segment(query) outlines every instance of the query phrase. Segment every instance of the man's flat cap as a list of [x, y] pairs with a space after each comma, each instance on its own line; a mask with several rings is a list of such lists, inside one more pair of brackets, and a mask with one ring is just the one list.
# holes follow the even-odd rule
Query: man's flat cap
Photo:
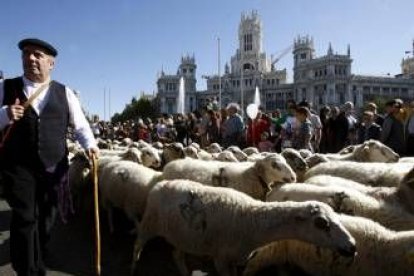
[[52, 56], [55, 57], [57, 56], [58, 52], [52, 45], [45, 41], [35, 38], [29, 38], [21, 40], [18, 44], [18, 46], [20, 50], [23, 50], [25, 46], [30, 45], [34, 45], [43, 48], [46, 52], [47, 53]]

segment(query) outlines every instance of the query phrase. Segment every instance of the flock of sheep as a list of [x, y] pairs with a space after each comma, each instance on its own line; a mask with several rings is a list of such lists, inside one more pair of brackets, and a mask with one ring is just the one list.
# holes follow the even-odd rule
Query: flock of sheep
[[[414, 275], [414, 158], [401, 158], [389, 148], [377, 141], [372, 140], [346, 148], [336, 154], [314, 154], [305, 150], [286, 149], [281, 153], [260, 153], [253, 146], [242, 150], [233, 146], [223, 150], [217, 143], [202, 150], [196, 143], [186, 147], [179, 143], [164, 145], [157, 143], [134, 142], [126, 139], [120, 142], [100, 140], [99, 181], [101, 206], [108, 212], [110, 229], [113, 229], [113, 208], [120, 208], [134, 224], [137, 235], [132, 266], [137, 262], [145, 244], [154, 237], [161, 236], [175, 248], [173, 256], [178, 269], [182, 275], [192, 275], [186, 264], [186, 254], [211, 257], [219, 275], [237, 275], [237, 266], [244, 266], [243, 275], [254, 275], [264, 268], [274, 266], [292, 265], [311, 275]], [[90, 180], [89, 162], [80, 146], [68, 141], [70, 153], [70, 183], [74, 197], [81, 197]]]

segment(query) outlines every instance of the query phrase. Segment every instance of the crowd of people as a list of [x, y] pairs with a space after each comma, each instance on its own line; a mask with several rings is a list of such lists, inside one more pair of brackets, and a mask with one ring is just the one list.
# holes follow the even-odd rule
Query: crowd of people
[[201, 112], [194, 112], [187, 114], [164, 114], [154, 121], [149, 118], [140, 118], [136, 121], [130, 120], [114, 124], [100, 121], [96, 116], [91, 124], [95, 137], [100, 137], [104, 139], [120, 139], [128, 137], [134, 140], [141, 139], [150, 143], [157, 141], [165, 143], [180, 142], [186, 145], [192, 142], [196, 142], [205, 147], [212, 143], [218, 143], [224, 147], [235, 145], [242, 147], [255, 146], [261, 151], [280, 152], [283, 148], [292, 147], [298, 149], [308, 149], [314, 152], [319, 152], [323, 153], [336, 152], [349, 145], [358, 144], [370, 139], [376, 139], [389, 146], [401, 155], [414, 155], [414, 102], [406, 103], [399, 99], [394, 99], [385, 103], [385, 114], [378, 114], [377, 105], [373, 102], [368, 102], [362, 110], [356, 111], [352, 102], [347, 102], [340, 106], [324, 106], [317, 113], [306, 100], [298, 103], [288, 99], [285, 112], [278, 110], [268, 113], [263, 112], [260, 108], [255, 119], [242, 117], [239, 105], [231, 102], [226, 108], [218, 109], [217, 105], [209, 104], [204, 107]]

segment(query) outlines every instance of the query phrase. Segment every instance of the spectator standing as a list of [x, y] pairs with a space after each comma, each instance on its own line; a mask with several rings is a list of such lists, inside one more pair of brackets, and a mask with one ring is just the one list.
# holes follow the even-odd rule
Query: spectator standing
[[243, 136], [244, 127], [244, 123], [242, 117], [238, 113], [240, 109], [239, 105], [235, 103], [230, 103], [227, 107], [228, 115], [229, 113], [228, 119], [224, 122], [224, 126], [223, 141], [222, 141], [224, 148], [232, 145], [236, 145], [241, 147], [244, 143], [243, 142], [244, 134]]
[[293, 101], [289, 101], [287, 105], [287, 112], [281, 119], [276, 122], [276, 124], [280, 124], [282, 128], [281, 131], [281, 149], [292, 147], [293, 147], [293, 136], [296, 130], [297, 126], [298, 123], [295, 115], [296, 111], [296, 103]]
[[167, 125], [166, 127], [165, 121], [163, 117], [159, 117], [155, 126], [156, 134], [156, 141], [161, 141], [162, 143], [165, 139], [166, 134], [167, 130]]
[[327, 153], [328, 152], [329, 144], [329, 123], [331, 110], [329, 106], [325, 106], [320, 109], [320, 115], [319, 115], [321, 122], [322, 128], [320, 144], [319, 148], [319, 152], [323, 153]]
[[220, 114], [219, 118], [220, 122], [219, 123], [220, 127], [219, 132], [219, 143], [221, 144], [223, 140], [223, 134], [225, 131], [225, 122], [227, 121], [228, 117], [228, 112], [226, 108], [222, 108], [221, 110], [220, 108]]
[[265, 131], [261, 135], [261, 140], [258, 144], [258, 148], [260, 152], [274, 152], [274, 148], [275, 144], [270, 141], [270, 137], [269, 133]]
[[219, 138], [220, 122], [217, 113], [213, 110], [207, 110], [207, 120], [208, 118], [207, 128], [208, 144], [214, 143], [218, 143], [219, 142]]
[[352, 102], [347, 102], [342, 106], [342, 110], [339, 114], [335, 121], [333, 130], [334, 134], [334, 147], [333, 149], [336, 153], [346, 146], [356, 143], [356, 125], [357, 121], [353, 114], [354, 106]]
[[188, 135], [187, 142], [189, 145], [191, 142], [195, 142], [199, 143], [199, 137], [197, 136], [198, 118], [195, 113], [190, 113], [188, 117], [187, 128]]
[[404, 133], [404, 123], [399, 117], [401, 111], [402, 105], [400, 101], [396, 99], [389, 101], [385, 104], [386, 111], [386, 115], [383, 124], [383, 128], [381, 136], [381, 142], [390, 147], [396, 152], [401, 155], [405, 154], [406, 147]]
[[406, 141], [407, 151], [407, 155], [412, 156], [414, 156], [414, 102], [413, 100], [410, 104], [409, 109], [410, 109], [409, 116], [407, 120], [406, 127]]
[[97, 138], [100, 136], [101, 132], [101, 130], [99, 122], [99, 117], [96, 115], [94, 115], [92, 120], [91, 127], [94, 137]]
[[298, 107], [295, 114], [298, 124], [298, 126], [293, 137], [293, 148], [298, 149], [307, 149], [313, 152], [313, 149], [311, 144], [312, 130], [312, 125], [309, 119], [310, 117], [310, 111], [305, 107]]
[[138, 128], [137, 135], [138, 140], [142, 140], [148, 143], [152, 142], [151, 141], [151, 135], [150, 130], [149, 130], [147, 125], [142, 121], [144, 120], [139, 120], [137, 124], [137, 130]]
[[381, 136], [382, 128], [376, 123], [375, 122], [375, 117], [373, 112], [369, 111], [366, 111], [363, 113], [362, 122], [358, 130], [358, 143], [362, 143], [367, 140], [372, 139], [379, 140]]
[[267, 116], [267, 115], [263, 114], [260, 108], [255, 119], [253, 120], [249, 120], [249, 121], [247, 129], [247, 144], [251, 146], [257, 146], [258, 144], [261, 140], [261, 136], [263, 132], [265, 132], [269, 133], [270, 129], [270, 124], [271, 124], [270, 120]]
[[176, 118], [174, 122], [174, 126], [177, 133], [177, 142], [179, 142], [185, 145], [186, 145], [187, 128], [186, 123], [187, 119], [186, 121], [185, 115], [181, 114], [177, 114]]
[[330, 153], [337, 152], [336, 147], [337, 147], [336, 143], [337, 134], [336, 132], [338, 128], [337, 122], [339, 114], [341, 113], [339, 107], [335, 106], [332, 106], [331, 109], [327, 124], [327, 152]]
[[373, 102], [368, 102], [366, 106], [366, 110], [371, 111], [374, 115], [374, 122], [381, 127], [382, 127], [384, 121], [384, 117], [381, 115], [377, 113], [377, 105]]
[[311, 109], [311, 105], [310, 103], [306, 101], [302, 101], [298, 106], [305, 107], [310, 111], [310, 115], [309, 119], [311, 123], [312, 129], [312, 135], [311, 140], [312, 146], [315, 152], [319, 152], [321, 139], [322, 137], [322, 125], [320, 117]]

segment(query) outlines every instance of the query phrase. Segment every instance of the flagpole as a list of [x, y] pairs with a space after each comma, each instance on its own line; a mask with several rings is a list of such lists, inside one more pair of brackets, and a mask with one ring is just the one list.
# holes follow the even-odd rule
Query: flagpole
[[108, 117], [108, 121], [112, 120], [111, 119], [111, 90], [109, 87], [108, 96], [108, 113], [109, 113]]
[[104, 116], [103, 120], [106, 121], [106, 87], [104, 87]]

